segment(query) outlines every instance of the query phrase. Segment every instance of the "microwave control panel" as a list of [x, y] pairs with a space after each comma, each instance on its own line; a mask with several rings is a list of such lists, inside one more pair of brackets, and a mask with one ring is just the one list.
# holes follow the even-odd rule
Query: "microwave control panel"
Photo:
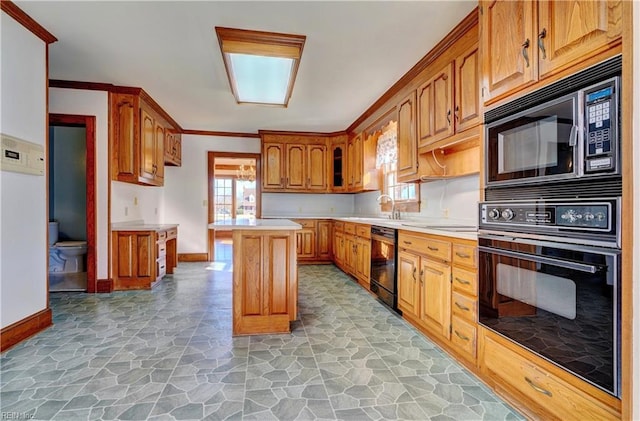
[[617, 105], [615, 80], [587, 90], [584, 97], [585, 103], [585, 172], [590, 173], [595, 172], [615, 170], [615, 147], [617, 139], [616, 110]]

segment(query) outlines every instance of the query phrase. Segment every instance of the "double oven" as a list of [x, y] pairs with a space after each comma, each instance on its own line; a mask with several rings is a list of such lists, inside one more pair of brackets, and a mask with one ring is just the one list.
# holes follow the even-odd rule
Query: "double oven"
[[620, 227], [621, 223], [622, 180], [620, 165], [620, 78], [621, 60], [619, 56], [485, 113], [485, 201], [479, 204], [479, 323], [614, 396], [620, 397], [621, 261]]

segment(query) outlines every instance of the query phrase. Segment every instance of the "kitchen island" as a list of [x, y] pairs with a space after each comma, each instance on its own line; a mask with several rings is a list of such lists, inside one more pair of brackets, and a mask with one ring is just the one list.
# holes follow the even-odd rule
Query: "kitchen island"
[[290, 220], [280, 219], [261, 219], [239, 220], [235, 219], [209, 224], [208, 228], [217, 231], [232, 231], [233, 243], [233, 335], [290, 333], [290, 322], [296, 319], [298, 290], [296, 244], [296, 232], [302, 226]]

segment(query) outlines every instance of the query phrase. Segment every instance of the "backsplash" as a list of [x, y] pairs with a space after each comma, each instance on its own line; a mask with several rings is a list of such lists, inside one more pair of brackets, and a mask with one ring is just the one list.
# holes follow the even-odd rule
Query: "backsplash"
[[163, 221], [163, 206], [161, 206], [164, 193], [164, 188], [160, 187], [155, 187], [141, 186], [133, 184], [114, 181], [111, 184], [111, 222], [115, 223], [137, 221], [141, 220], [149, 224], [155, 224]]
[[288, 217], [305, 216], [339, 216], [352, 215], [354, 211], [354, 195], [348, 194], [310, 194], [302, 193], [298, 194], [284, 193], [262, 193], [262, 214], [264, 217], [275, 216], [284, 216]]

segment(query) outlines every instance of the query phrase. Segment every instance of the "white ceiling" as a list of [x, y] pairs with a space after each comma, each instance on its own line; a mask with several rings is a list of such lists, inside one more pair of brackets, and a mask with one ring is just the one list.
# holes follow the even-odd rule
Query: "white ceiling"
[[[17, 5], [59, 39], [50, 46], [50, 78], [142, 87], [185, 129], [255, 133], [259, 129], [333, 132], [345, 129], [420, 59], [478, 4], [474, 1], [313, 1], [254, 1], [151, 1], [131, 2], [109, 1], [14, 1]], [[217, 26], [307, 35], [297, 79], [288, 108], [236, 104], [231, 92], [214, 30]]]

